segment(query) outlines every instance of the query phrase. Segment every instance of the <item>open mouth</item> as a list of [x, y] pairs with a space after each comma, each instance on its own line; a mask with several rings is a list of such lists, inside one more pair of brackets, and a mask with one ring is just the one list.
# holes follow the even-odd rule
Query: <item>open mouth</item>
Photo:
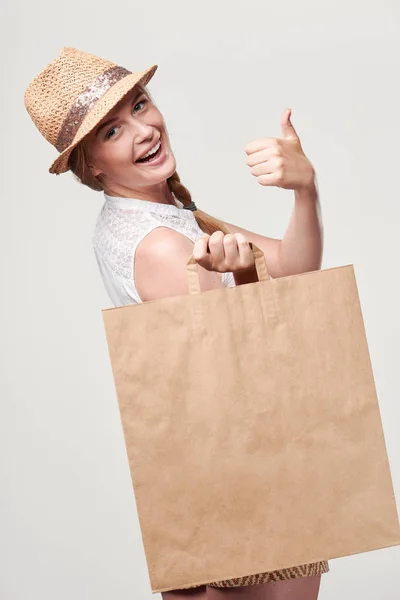
[[159, 142], [159, 146], [157, 150], [152, 154], [144, 158], [138, 159], [136, 162], [140, 163], [151, 162], [151, 161], [156, 159], [161, 154], [162, 150], [162, 143], [160, 138]]

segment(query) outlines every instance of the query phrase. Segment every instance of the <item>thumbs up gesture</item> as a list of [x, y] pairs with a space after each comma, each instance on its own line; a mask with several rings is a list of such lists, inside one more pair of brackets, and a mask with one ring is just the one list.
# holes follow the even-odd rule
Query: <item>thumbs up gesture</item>
[[298, 136], [290, 120], [291, 111], [290, 107], [283, 112], [281, 119], [282, 138], [264, 138], [250, 142], [245, 146], [246, 162], [252, 173], [260, 184], [264, 186], [275, 186], [299, 191], [313, 186], [315, 173], [313, 166], [304, 153]]

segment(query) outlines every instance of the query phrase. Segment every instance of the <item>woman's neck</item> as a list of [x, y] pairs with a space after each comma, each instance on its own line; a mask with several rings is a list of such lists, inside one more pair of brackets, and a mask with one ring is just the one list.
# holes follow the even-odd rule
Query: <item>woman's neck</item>
[[131, 188], [115, 184], [106, 187], [104, 190], [109, 196], [132, 198], [153, 202], [167, 204], [171, 204], [175, 205], [172, 192], [171, 191], [166, 180], [158, 184], [150, 186], [145, 186], [138, 188]]

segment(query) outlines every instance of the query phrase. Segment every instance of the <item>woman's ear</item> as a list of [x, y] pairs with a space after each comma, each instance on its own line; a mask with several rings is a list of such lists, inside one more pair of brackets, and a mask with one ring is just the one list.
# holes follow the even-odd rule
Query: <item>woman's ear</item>
[[97, 168], [93, 165], [92, 164], [88, 164], [88, 165], [93, 176], [95, 177], [101, 173], [101, 170]]
[[85, 161], [91, 172], [94, 177], [95, 177], [100, 173], [101, 173], [100, 169], [96, 168], [94, 164], [93, 163], [93, 157], [91, 156], [90, 147], [90, 137], [86, 137], [83, 142], [83, 147], [84, 157]]

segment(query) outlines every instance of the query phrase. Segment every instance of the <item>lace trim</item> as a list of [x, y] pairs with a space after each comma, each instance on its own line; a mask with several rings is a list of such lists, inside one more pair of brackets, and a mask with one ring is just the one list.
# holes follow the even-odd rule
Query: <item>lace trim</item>
[[114, 208], [122, 208], [132, 210], [137, 210], [141, 212], [148, 212], [158, 216], [159, 215], [177, 216], [184, 220], [197, 222], [191, 210], [181, 208], [184, 206], [182, 202], [173, 195], [176, 205], [142, 200], [134, 198], [116, 197], [104, 193], [105, 200], [107, 205]]

